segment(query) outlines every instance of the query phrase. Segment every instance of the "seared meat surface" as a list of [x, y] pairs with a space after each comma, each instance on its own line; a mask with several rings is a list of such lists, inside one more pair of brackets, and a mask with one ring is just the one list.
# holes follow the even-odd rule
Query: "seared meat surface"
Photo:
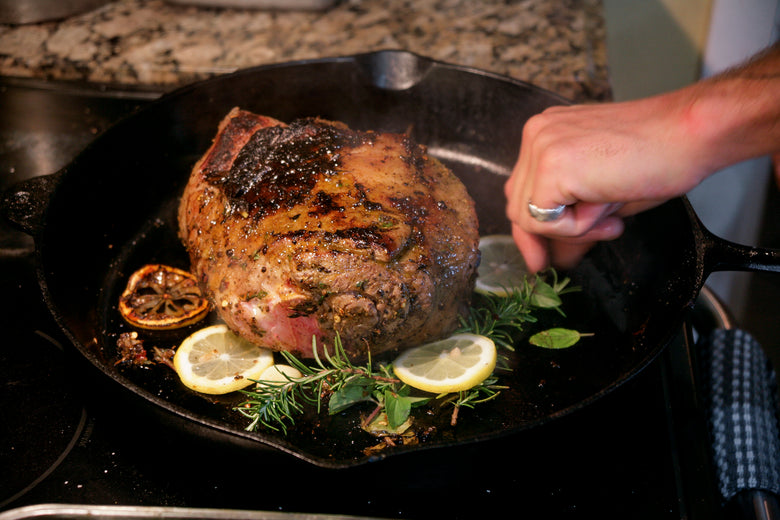
[[194, 167], [179, 208], [180, 236], [188, 251], [192, 269], [223, 320], [232, 330], [256, 344], [310, 358], [314, 336], [319, 347], [331, 349], [337, 333], [351, 358], [360, 359], [389, 350], [413, 346], [449, 334], [468, 305], [479, 259], [477, 219], [473, 202], [463, 185], [449, 170], [404, 135], [354, 131], [340, 123], [317, 119], [294, 120], [289, 124], [234, 108], [221, 123], [212, 145]]

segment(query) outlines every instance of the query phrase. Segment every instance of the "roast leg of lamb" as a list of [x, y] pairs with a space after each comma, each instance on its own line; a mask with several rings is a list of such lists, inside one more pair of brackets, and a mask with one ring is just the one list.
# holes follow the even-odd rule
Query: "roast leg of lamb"
[[195, 165], [179, 206], [179, 234], [190, 256], [191, 268], [223, 321], [238, 334], [259, 345], [290, 352], [304, 358], [313, 356], [313, 345], [332, 351], [336, 335], [353, 360], [417, 345], [452, 333], [470, 300], [479, 259], [477, 219], [474, 204], [462, 183], [453, 173], [405, 135], [352, 130], [343, 124], [311, 117], [287, 123], [235, 108], [223, 119], [211, 147]]

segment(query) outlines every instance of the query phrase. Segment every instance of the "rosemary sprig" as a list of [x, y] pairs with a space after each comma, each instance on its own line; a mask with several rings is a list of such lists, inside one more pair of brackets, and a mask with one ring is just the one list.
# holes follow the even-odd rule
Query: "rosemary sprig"
[[444, 399], [443, 404], [451, 404], [453, 407], [450, 423], [453, 427], [457, 422], [458, 415], [461, 408], [469, 408], [473, 409], [476, 405], [495, 399], [499, 395], [501, 390], [508, 388], [497, 384], [499, 379], [497, 376], [493, 375], [480, 384], [465, 391], [461, 391], [456, 394], [452, 394]]
[[[510, 291], [507, 296], [490, 295], [476, 295], [467, 316], [460, 319], [460, 327], [457, 332], [469, 332], [489, 337], [499, 346], [512, 351], [519, 335], [526, 324], [538, 322], [534, 311], [541, 309], [552, 309], [563, 315], [561, 295], [580, 289], [571, 286], [569, 277], [559, 280], [557, 272], [551, 268], [544, 272], [530, 277], [526, 276], [523, 285]], [[551, 282], [545, 281], [549, 277]]]
[[378, 372], [373, 370], [370, 358], [365, 366], [356, 366], [350, 361], [343, 348], [340, 338], [336, 336], [333, 355], [323, 350], [324, 361], [320, 356], [315, 337], [311, 340], [314, 356], [313, 366], [302, 362], [289, 352], [280, 352], [286, 362], [300, 371], [302, 375], [299, 379], [286, 376], [287, 382], [256, 381], [255, 389], [242, 391], [248, 398], [237, 406], [236, 410], [252, 420], [246, 429], [252, 431], [261, 425], [277, 431], [281, 429], [286, 435], [287, 423], [294, 424], [293, 416], [304, 413], [303, 403], [307, 403], [316, 406], [317, 413], [321, 413], [324, 396], [329, 396], [329, 414], [337, 413], [361, 401], [371, 401], [380, 405], [385, 389], [400, 384], [400, 380], [394, 378], [387, 367], [381, 365]]

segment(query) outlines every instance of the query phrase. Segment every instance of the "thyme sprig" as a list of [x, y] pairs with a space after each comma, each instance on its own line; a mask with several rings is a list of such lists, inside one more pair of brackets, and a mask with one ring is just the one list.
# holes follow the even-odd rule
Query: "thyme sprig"
[[[468, 390], [435, 396], [414, 394], [412, 389], [395, 377], [390, 364], [380, 364], [374, 369], [370, 355], [365, 365], [355, 365], [349, 359], [338, 336], [335, 337], [332, 354], [326, 349], [320, 354], [315, 338], [312, 344], [314, 358], [311, 364], [304, 363], [288, 352], [280, 352], [286, 362], [300, 371], [302, 375], [298, 379], [286, 376], [287, 382], [257, 381], [256, 389], [241, 391], [248, 397], [235, 409], [252, 420], [246, 429], [252, 431], [262, 426], [286, 434], [288, 425], [293, 425], [295, 416], [303, 414], [305, 405], [313, 405], [319, 414], [326, 399], [329, 414], [336, 414], [358, 403], [369, 402], [374, 404], [373, 411], [362, 420], [364, 429], [380, 414], [384, 414], [391, 429], [398, 429], [407, 422], [413, 408], [427, 404], [434, 400], [453, 407], [450, 423], [455, 425], [460, 408], [473, 408], [477, 405], [495, 399], [505, 387], [498, 384], [500, 377], [495, 373], [480, 384]], [[525, 325], [537, 321], [534, 311], [541, 309], [552, 309], [563, 315], [561, 296], [579, 289], [570, 286], [569, 278], [559, 280], [556, 272], [551, 269], [544, 273], [526, 277], [522, 286], [514, 289], [506, 296], [490, 294], [476, 297], [466, 317], [461, 318], [459, 332], [469, 332], [490, 337], [498, 347], [511, 351]], [[500, 356], [497, 371], [508, 370], [505, 356]], [[558, 334], [547, 334], [548, 341], [554, 341]], [[563, 345], [547, 348], [565, 348]]]

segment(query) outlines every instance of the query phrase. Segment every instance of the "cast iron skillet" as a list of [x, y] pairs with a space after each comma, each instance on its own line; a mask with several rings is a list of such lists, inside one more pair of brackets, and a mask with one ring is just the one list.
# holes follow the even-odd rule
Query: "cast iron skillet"
[[[176, 237], [175, 208], [194, 161], [206, 150], [222, 117], [235, 105], [288, 122], [296, 117], [316, 116], [343, 121], [355, 128], [409, 133], [460, 175], [477, 203], [481, 234], [508, 232], [502, 186], [516, 158], [524, 122], [532, 115], [566, 100], [528, 84], [477, 70], [445, 64], [402, 51], [385, 52], [259, 67], [184, 87], [158, 100], [106, 131], [61, 172], [22, 183], [4, 195], [4, 215], [34, 237], [40, 285], [49, 308], [77, 350], [128, 400], [175, 426], [208, 438], [261, 450], [276, 449], [324, 467], [346, 467], [398, 453], [489, 439], [537, 426], [580, 409], [613, 390], [649, 364], [679, 331], [707, 276], [715, 270], [780, 270], [780, 253], [735, 245], [714, 237], [701, 225], [685, 199], [678, 199], [630, 220], [623, 238], [598, 246], [570, 276], [583, 292], [565, 299], [566, 325], [596, 335], [565, 351], [535, 349], [521, 341], [510, 361], [514, 370], [501, 381], [510, 387], [499, 398], [472, 411], [464, 409], [455, 428], [449, 425], [447, 413], [430, 420], [430, 435], [420, 444], [366, 452], [377, 441], [358, 429], [359, 412], [351, 412], [331, 417], [304, 416], [286, 437], [275, 432], [248, 433], [244, 418], [229, 409], [234, 402], [202, 397], [184, 389], [169, 369], [161, 366], [148, 369], [124, 369], [115, 365], [115, 338], [127, 328], [118, 317], [115, 304], [130, 272], [148, 262], [163, 262], [187, 268], [187, 259]], [[148, 337], [147, 346], [176, 341], [177, 337]], [[557, 315], [541, 315], [542, 326], [556, 323]]]

